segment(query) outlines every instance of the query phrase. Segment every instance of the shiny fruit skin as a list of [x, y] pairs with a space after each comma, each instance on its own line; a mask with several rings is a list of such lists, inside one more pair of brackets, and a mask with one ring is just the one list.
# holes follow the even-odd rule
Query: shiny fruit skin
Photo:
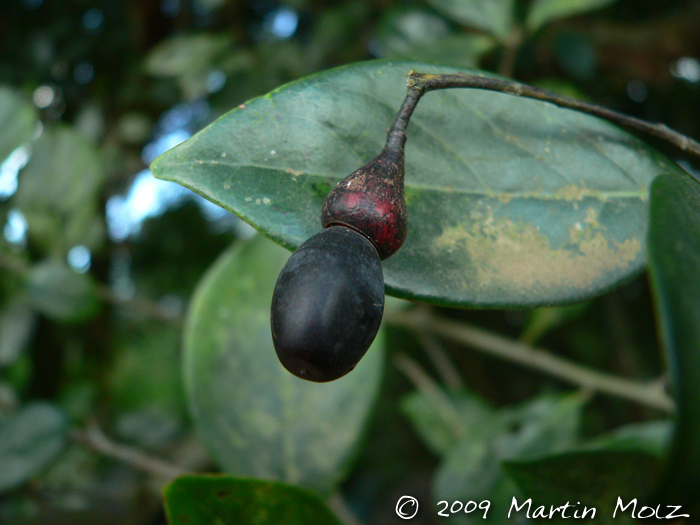
[[375, 245], [382, 261], [398, 251], [406, 238], [408, 226], [404, 187], [404, 160], [403, 149], [393, 149], [385, 148], [381, 154], [351, 174], [336, 185], [325, 199], [322, 210], [322, 222], [325, 228], [332, 225], [345, 225], [363, 234]]
[[333, 226], [310, 238], [290, 257], [278, 278], [273, 295], [271, 311], [272, 338], [279, 360], [288, 371], [301, 378], [317, 382], [332, 381], [350, 372], [364, 355], [374, 339], [381, 323], [384, 305], [384, 284], [381, 262], [376, 249], [362, 234], [343, 226]]

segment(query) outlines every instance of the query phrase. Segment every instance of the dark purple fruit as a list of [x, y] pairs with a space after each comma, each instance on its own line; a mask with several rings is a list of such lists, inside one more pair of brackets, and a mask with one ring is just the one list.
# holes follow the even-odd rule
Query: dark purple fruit
[[324, 227], [335, 225], [344, 225], [356, 230], [366, 236], [376, 247], [382, 260], [388, 258], [400, 248], [407, 234], [407, 218], [404, 188], [404, 163], [403, 144], [406, 135], [401, 134], [395, 143], [388, 142], [381, 154], [337, 184], [331, 191], [323, 203], [322, 220]]
[[375, 246], [362, 235], [344, 226], [333, 226], [310, 238], [290, 257], [279, 276], [273, 295], [271, 311], [272, 338], [279, 360], [288, 371], [301, 378], [318, 382], [332, 381], [350, 372], [364, 355], [374, 339], [381, 323], [384, 304], [384, 284], [381, 262]]

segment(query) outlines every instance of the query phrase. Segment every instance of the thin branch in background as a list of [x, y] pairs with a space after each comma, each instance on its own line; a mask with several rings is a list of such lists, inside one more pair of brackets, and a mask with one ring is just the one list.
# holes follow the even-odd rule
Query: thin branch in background
[[394, 360], [395, 366], [406, 375], [413, 385], [429, 399], [436, 411], [444, 421], [449, 423], [456, 438], [458, 438], [465, 434], [465, 430], [461, 425], [462, 419], [453, 403], [444, 393], [436, 383], [425, 373], [417, 362], [402, 354], [398, 354]]
[[361, 521], [357, 518], [349, 507], [340, 493], [336, 493], [332, 497], [328, 499], [328, 505], [338, 518], [343, 525], [363, 525]]
[[498, 73], [502, 76], [507, 77], [512, 77], [514, 72], [519, 50], [525, 38], [525, 35], [522, 29], [516, 24], [513, 29], [507, 37], [505, 42], [498, 69]]
[[71, 435], [72, 439], [106, 456], [126, 463], [134, 468], [145, 472], [155, 477], [169, 481], [191, 472], [176, 465], [171, 464], [161, 459], [149, 455], [141, 451], [113, 441], [107, 437], [95, 422], [90, 422], [85, 429], [74, 430]]
[[135, 296], [128, 299], [123, 299], [116, 294], [107, 286], [102, 284], [98, 284], [95, 289], [97, 296], [104, 301], [123, 307], [130, 308], [150, 318], [175, 324], [181, 326], [184, 322], [182, 315], [173, 315], [168, 313], [158, 304], [141, 296]]
[[412, 310], [401, 312], [393, 312], [385, 316], [385, 322], [417, 332], [427, 331], [439, 336], [468, 345], [484, 352], [550, 375], [587, 389], [643, 404], [669, 413], [674, 412], [674, 402], [665, 392], [661, 384], [657, 381], [646, 383], [630, 380], [587, 368], [525, 344], [465, 324], [440, 317], [430, 312], [427, 307], [419, 307]]
[[435, 367], [445, 385], [450, 389], [456, 391], [464, 390], [464, 383], [458, 371], [451, 361], [446, 350], [436, 337], [428, 333], [423, 332], [418, 334], [418, 340]]
[[[141, 296], [135, 296], [128, 299], [123, 299], [113, 292], [108, 286], [98, 282], [94, 287], [95, 294], [102, 300], [109, 303], [130, 308], [150, 318], [172, 323], [181, 326], [184, 321], [182, 315], [174, 315], [170, 314], [158, 304], [148, 299]], [[31, 270], [30, 265], [22, 259], [0, 252], [0, 268], [4, 269], [14, 274], [25, 278]]]

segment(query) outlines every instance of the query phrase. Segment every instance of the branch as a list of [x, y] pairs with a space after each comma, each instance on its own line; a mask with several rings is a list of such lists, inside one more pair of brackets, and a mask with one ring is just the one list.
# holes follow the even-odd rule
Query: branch
[[[181, 326], [184, 321], [182, 315], [170, 315], [156, 303], [144, 297], [137, 296], [127, 299], [123, 299], [118, 296], [107, 286], [101, 283], [95, 283], [93, 288], [96, 295], [103, 301], [122, 306], [130, 307], [148, 317], [172, 323]], [[0, 252], [0, 269], [4, 269], [21, 277], [26, 278], [31, 270], [30, 264], [20, 258], [16, 257]]]
[[433, 335], [422, 333], [417, 335], [420, 343], [436, 369], [442, 380], [448, 388], [455, 391], [461, 391], [464, 387], [464, 383], [459, 373], [450, 360], [446, 350], [438, 340]]
[[137, 469], [168, 481], [189, 473], [189, 471], [149, 455], [139, 450], [111, 441], [95, 423], [89, 423], [85, 430], [74, 430], [71, 436], [73, 440], [89, 447], [102, 454], [126, 463]]
[[667, 412], [674, 412], [674, 401], [665, 393], [661, 384], [656, 381], [647, 383], [625, 379], [578, 365], [539, 349], [462, 323], [445, 319], [433, 314], [426, 308], [417, 308], [404, 312], [393, 312], [385, 315], [385, 322], [417, 332], [427, 332], [471, 346], [486, 353], [556, 377], [585, 388], [635, 402]]
[[662, 124], [656, 124], [622, 114], [600, 106], [557, 94], [549, 91], [508, 80], [465, 74], [425, 74], [409, 71], [407, 79], [408, 92], [389, 134], [388, 142], [392, 140], [392, 135], [404, 134], [411, 115], [422, 95], [433, 90], [452, 88], [473, 88], [500, 92], [549, 102], [561, 107], [571, 109], [596, 116], [618, 124], [626, 128], [660, 139], [689, 154], [700, 156], [700, 143]]

